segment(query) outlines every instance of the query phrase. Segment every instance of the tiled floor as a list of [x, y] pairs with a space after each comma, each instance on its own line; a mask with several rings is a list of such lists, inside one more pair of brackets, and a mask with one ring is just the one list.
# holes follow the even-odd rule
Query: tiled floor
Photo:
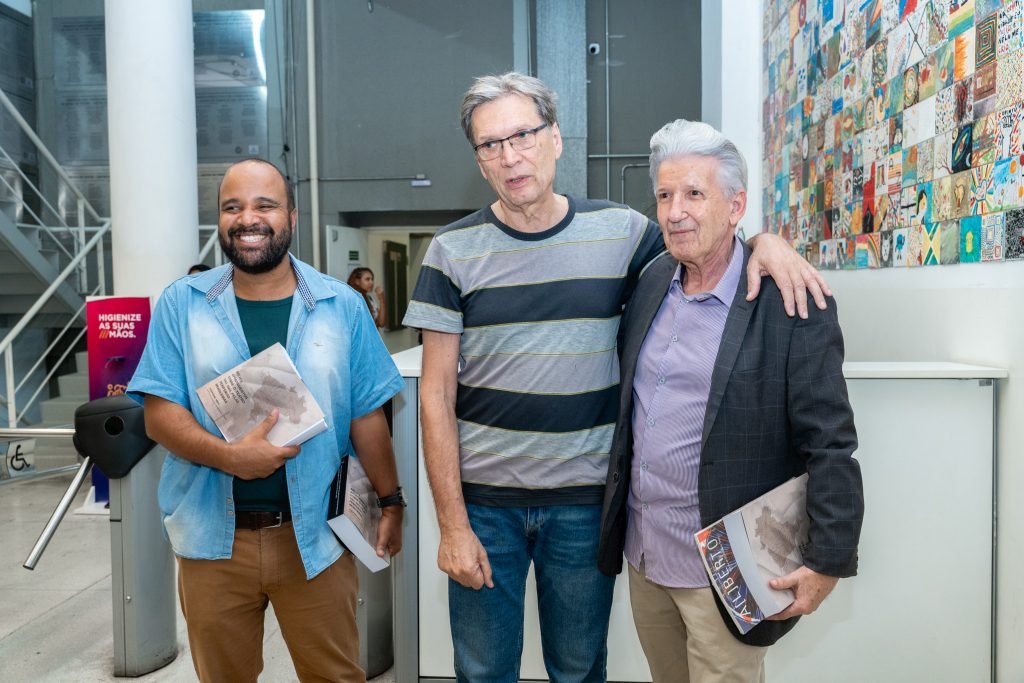
[[[113, 677], [113, 651], [109, 520], [105, 517], [68, 514], [33, 572], [21, 566], [71, 478], [60, 477], [0, 486], [0, 640], [0, 680], [11, 681], [92, 683], [119, 680]], [[265, 639], [265, 669], [260, 680], [274, 683], [297, 680], [273, 614], [269, 611]], [[178, 612], [178, 658], [160, 671], [135, 679], [141, 682], [175, 683], [196, 680], [188, 650], [184, 621]], [[372, 680], [376, 683], [395, 683], [390, 671]], [[72, 507], [76, 508], [84, 498], [84, 491]]]

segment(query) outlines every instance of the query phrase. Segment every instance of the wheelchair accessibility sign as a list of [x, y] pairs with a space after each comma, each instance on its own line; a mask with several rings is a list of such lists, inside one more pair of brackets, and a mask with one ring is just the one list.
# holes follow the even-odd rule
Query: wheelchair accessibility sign
[[34, 471], [34, 459], [35, 439], [13, 440], [7, 444], [3, 462], [3, 468], [0, 474], [3, 478], [14, 478]]

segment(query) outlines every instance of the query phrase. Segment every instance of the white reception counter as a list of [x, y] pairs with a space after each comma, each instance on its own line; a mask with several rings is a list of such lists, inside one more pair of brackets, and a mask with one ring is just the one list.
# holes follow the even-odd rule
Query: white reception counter
[[[766, 676], [769, 682], [954, 681], [989, 681], [994, 663], [992, 616], [994, 576], [994, 380], [1008, 377], [1006, 370], [942, 362], [936, 363], [848, 363], [844, 366], [860, 442], [857, 456], [863, 470], [866, 504], [858, 577], [842, 581], [822, 607], [769, 651]], [[406, 522], [405, 549], [395, 562], [395, 654], [397, 683], [453, 680], [454, 676], [447, 608], [447, 578], [435, 567], [439, 534], [420, 452], [417, 399], [421, 346], [393, 356], [408, 384], [395, 402], [395, 442], [399, 471], [410, 505]], [[631, 619], [626, 579], [617, 581], [609, 639], [608, 680], [641, 683], [651, 680]], [[531, 572], [522, 671], [522, 680], [545, 680]]]

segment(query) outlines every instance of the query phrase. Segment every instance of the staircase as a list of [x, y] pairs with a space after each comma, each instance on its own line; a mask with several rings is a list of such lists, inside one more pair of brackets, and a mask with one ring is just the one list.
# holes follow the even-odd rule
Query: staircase
[[[87, 353], [83, 351], [75, 354], [76, 372], [58, 376], [59, 391], [58, 396], [40, 401], [41, 421], [36, 427], [43, 428], [65, 428], [73, 426], [75, 410], [83, 403], [89, 400], [88, 381], [88, 366]], [[77, 454], [70, 440], [62, 437], [62, 439], [37, 439], [35, 447], [35, 466], [37, 470], [43, 470], [77, 464]]]

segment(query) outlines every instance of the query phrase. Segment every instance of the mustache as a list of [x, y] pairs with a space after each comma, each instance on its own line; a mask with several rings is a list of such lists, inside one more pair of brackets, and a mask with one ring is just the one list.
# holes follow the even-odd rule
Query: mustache
[[258, 225], [236, 227], [228, 230], [228, 238], [234, 238], [243, 235], [257, 234], [264, 235], [272, 235], [273, 231], [268, 224], [256, 224]]

